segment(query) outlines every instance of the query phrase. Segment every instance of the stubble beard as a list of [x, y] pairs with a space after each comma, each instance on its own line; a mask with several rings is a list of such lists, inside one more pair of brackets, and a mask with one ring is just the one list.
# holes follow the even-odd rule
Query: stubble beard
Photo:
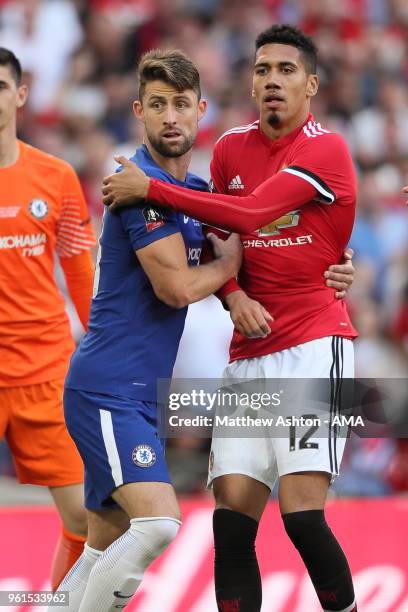
[[155, 151], [164, 157], [173, 158], [180, 157], [189, 151], [192, 147], [194, 143], [195, 137], [191, 136], [188, 137], [183, 135], [183, 138], [181, 142], [175, 145], [171, 145], [165, 141], [165, 139], [161, 137], [156, 137], [155, 135], [147, 133], [148, 138], [151, 145]]

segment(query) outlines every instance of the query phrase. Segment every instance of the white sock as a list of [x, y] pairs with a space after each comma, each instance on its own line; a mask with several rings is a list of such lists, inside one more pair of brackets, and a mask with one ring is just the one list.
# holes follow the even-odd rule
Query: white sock
[[[82, 554], [66, 575], [56, 591], [68, 591], [69, 595], [69, 605], [64, 607], [65, 612], [78, 612], [86, 587], [91, 570], [103, 552], [92, 548], [85, 542], [84, 549]], [[61, 606], [49, 606], [47, 612], [61, 612]]]
[[167, 517], [153, 517], [149, 518], [131, 519], [130, 529], [108, 547], [93, 566], [80, 607], [78, 612], [117, 612], [118, 608], [124, 608], [130, 601], [142, 580], [145, 569], [164, 551], [177, 534], [181, 521]]
[[[348, 606], [340, 611], [338, 612], [353, 612], [356, 606], [356, 600], [354, 600], [352, 604], [349, 606]], [[329, 610], [328, 610], [324, 610], [324, 612], [334, 612]]]

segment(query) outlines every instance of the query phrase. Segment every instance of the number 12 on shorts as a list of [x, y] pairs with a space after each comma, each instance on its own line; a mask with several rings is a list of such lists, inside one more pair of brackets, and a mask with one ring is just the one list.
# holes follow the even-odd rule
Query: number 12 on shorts
[[[299, 442], [299, 449], [315, 449], [319, 448], [319, 444], [316, 442], [310, 442], [308, 441], [318, 429], [320, 427], [316, 424], [318, 421], [318, 417], [314, 414], [306, 414], [301, 417], [303, 422], [311, 420], [313, 424], [310, 427], [300, 439]], [[289, 428], [289, 451], [296, 451], [296, 425], [292, 424]]]

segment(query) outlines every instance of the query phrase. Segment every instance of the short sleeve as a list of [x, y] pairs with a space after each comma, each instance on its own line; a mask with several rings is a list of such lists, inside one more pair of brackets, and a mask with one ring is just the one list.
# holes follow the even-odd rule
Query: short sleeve
[[176, 233], [180, 231], [177, 218], [177, 214], [169, 210], [153, 206], [148, 203], [142, 208], [132, 207], [120, 210], [121, 219], [124, 230], [128, 235], [132, 246], [134, 250], [140, 249], [156, 241]]
[[89, 249], [94, 246], [96, 242], [89, 213], [80, 182], [73, 168], [69, 164], [64, 164], [61, 186], [61, 212], [60, 217], [57, 223], [57, 229], [56, 252], [61, 257], [71, 257]]
[[356, 177], [350, 153], [344, 140], [340, 135], [329, 132], [312, 138], [304, 139], [295, 150], [287, 166], [282, 170], [308, 182], [315, 187], [318, 193], [317, 200], [327, 204], [332, 204], [336, 201], [346, 198], [355, 199], [356, 189]]

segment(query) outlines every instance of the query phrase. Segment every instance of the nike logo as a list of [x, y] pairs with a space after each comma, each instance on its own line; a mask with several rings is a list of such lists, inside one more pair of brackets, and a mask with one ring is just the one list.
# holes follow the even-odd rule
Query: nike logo
[[133, 595], [134, 594], [124, 595], [119, 591], [114, 591], [113, 594], [116, 598], [122, 598], [127, 599], [132, 597]]

